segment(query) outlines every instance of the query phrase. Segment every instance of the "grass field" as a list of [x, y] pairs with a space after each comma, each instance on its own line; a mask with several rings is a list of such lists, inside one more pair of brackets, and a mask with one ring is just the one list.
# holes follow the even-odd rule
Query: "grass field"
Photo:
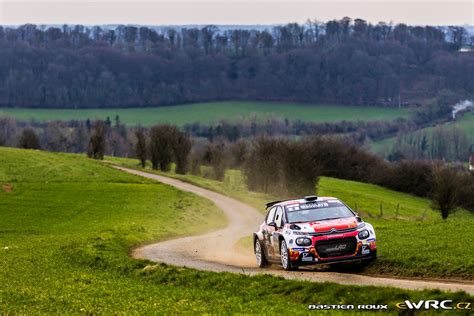
[[438, 291], [409, 291], [385, 288], [346, 286], [328, 283], [321, 284], [298, 281], [290, 281], [268, 276], [251, 277], [224, 273], [200, 272], [194, 270], [154, 264], [147, 261], [131, 259], [128, 255], [131, 246], [151, 241], [192, 234], [220, 227], [224, 224], [222, 214], [205, 200], [165, 185], [123, 173], [81, 156], [4, 148], [0, 148], [0, 314], [117, 314], [258, 313], [271, 314], [283, 311], [295, 314], [306, 314], [308, 304], [360, 303], [389, 304], [393, 312], [395, 303], [410, 299], [414, 301], [430, 299], [465, 301], [472, 301], [472, 297], [462, 293], [445, 293]]
[[[465, 242], [474, 234], [474, 216], [465, 210], [461, 210], [449, 217], [447, 221], [441, 220], [440, 215], [431, 209], [429, 200], [390, 190], [375, 185], [351, 181], [322, 177], [319, 184], [318, 195], [323, 196], [335, 196], [343, 200], [353, 209], [357, 208], [367, 221], [373, 224], [377, 234], [379, 259], [365, 272], [371, 274], [405, 276], [409, 277], [474, 279], [474, 245]], [[264, 212], [264, 206], [267, 202], [278, 198], [263, 194], [247, 191], [241, 173], [236, 170], [229, 170], [223, 183], [222, 182], [191, 175], [182, 176], [171, 173], [166, 174], [183, 180], [236, 198]], [[132, 160], [116, 159], [116, 161], [136, 168], [136, 161]], [[380, 218], [380, 203], [383, 208], [383, 213]], [[396, 211], [397, 203], [399, 207], [398, 217]]]
[[332, 122], [345, 120], [350, 121], [361, 120], [365, 121], [374, 120], [390, 120], [400, 117], [408, 117], [409, 113], [408, 109], [369, 107], [326, 105], [313, 105], [289, 103], [245, 102], [214, 102], [206, 103], [148, 108], [110, 109], [73, 109], [69, 110], [57, 109], [20, 109], [0, 108], [0, 115], [9, 116], [22, 120], [34, 119], [40, 121], [83, 119], [105, 119], [109, 117], [113, 120], [117, 114], [124, 124], [148, 126], [158, 123], [168, 123], [182, 126], [187, 123], [199, 122], [204, 124], [215, 123], [222, 119], [230, 120], [245, 119], [256, 117], [260, 119], [272, 117], [286, 118], [290, 120], [299, 120], [318, 122]]
[[[455, 121], [442, 124], [443, 128], [448, 129], [454, 127], [461, 129], [466, 135], [470, 143], [474, 145], [474, 112], [472, 111], [461, 116]], [[390, 137], [373, 143], [372, 148], [374, 152], [381, 153], [389, 153], [395, 144], [396, 142], [396, 137]], [[428, 127], [412, 132], [415, 133], [425, 133], [429, 136], [435, 127]]]

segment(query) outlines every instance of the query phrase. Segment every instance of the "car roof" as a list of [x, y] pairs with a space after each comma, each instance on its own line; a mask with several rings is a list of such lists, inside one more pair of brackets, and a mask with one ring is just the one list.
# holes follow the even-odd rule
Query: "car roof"
[[285, 206], [298, 203], [299, 204], [317, 201], [318, 202], [334, 200], [336, 201], [340, 201], [340, 200], [334, 197], [319, 197], [318, 195], [317, 199], [313, 199], [309, 200], [306, 198], [299, 198], [280, 201], [270, 203], [268, 204], [272, 204], [267, 207], [279, 206], [277, 205], [284, 206]]

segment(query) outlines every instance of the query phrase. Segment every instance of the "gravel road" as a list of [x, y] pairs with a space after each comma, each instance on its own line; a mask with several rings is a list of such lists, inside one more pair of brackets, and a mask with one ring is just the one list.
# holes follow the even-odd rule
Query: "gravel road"
[[436, 280], [430, 281], [411, 279], [401, 279], [385, 277], [377, 277], [358, 274], [315, 271], [311, 269], [287, 272], [276, 266], [265, 269], [257, 268], [252, 249], [244, 250], [234, 246], [241, 238], [252, 235], [263, 220], [263, 215], [253, 208], [237, 200], [203, 188], [171, 178], [118, 166], [113, 166], [119, 170], [154, 180], [203, 197], [211, 201], [224, 212], [227, 219], [227, 226], [223, 229], [202, 235], [180, 238], [143, 246], [135, 249], [132, 254], [135, 258], [146, 259], [157, 262], [163, 262], [171, 265], [182, 266], [206, 271], [241, 273], [249, 275], [262, 274], [268, 274], [280, 276], [287, 279], [307, 280], [313, 282], [334, 282], [339, 284], [385, 286], [414, 290], [429, 289], [438, 289], [444, 291], [464, 291], [474, 296], [474, 282], [460, 282]]

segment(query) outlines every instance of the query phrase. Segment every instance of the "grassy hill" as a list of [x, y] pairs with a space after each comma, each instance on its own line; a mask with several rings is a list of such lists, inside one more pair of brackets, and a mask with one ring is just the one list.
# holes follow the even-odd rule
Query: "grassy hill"
[[222, 119], [233, 120], [255, 117], [262, 119], [273, 117], [286, 118], [290, 120], [299, 120], [318, 122], [332, 122], [345, 120], [350, 121], [361, 120], [365, 121], [378, 120], [390, 120], [400, 117], [407, 117], [409, 113], [408, 109], [327, 105], [314, 105], [287, 103], [250, 102], [214, 102], [205, 103], [147, 108], [112, 109], [81, 109], [73, 110], [51, 109], [28, 109], [0, 108], [0, 115], [9, 116], [22, 120], [34, 119], [39, 121], [85, 119], [104, 119], [108, 116], [111, 120], [118, 114], [123, 123], [130, 125], [140, 124], [144, 126], [148, 126], [158, 123], [168, 123], [176, 125], [183, 125], [187, 123], [199, 122], [205, 124], [214, 123]]
[[[455, 127], [460, 129], [465, 132], [469, 142], [474, 145], [474, 112], [471, 111], [459, 117], [456, 121], [452, 121], [441, 125], [443, 128], [448, 129]], [[392, 149], [396, 142], [396, 137], [391, 137], [373, 143], [372, 148], [375, 152], [384, 153], [389, 153], [391, 149]], [[430, 136], [435, 127], [428, 127], [412, 132], [415, 133], [425, 133]]]
[[[417, 277], [473, 279], [474, 273], [474, 247], [466, 247], [465, 241], [469, 239], [474, 233], [474, 215], [464, 210], [460, 210], [445, 221], [441, 220], [440, 215], [431, 209], [429, 200], [370, 184], [332, 178], [321, 177], [317, 193], [321, 196], [335, 196], [346, 202], [351, 208], [359, 210], [361, 215], [369, 222], [374, 225], [377, 234], [379, 259], [365, 273]], [[167, 175], [231, 196], [249, 204], [265, 213], [264, 204], [279, 198], [268, 195], [254, 192], [249, 192], [246, 188], [240, 171], [234, 170], [228, 170], [224, 182], [221, 182], [192, 175], [177, 175], [173, 173], [167, 173]], [[115, 161], [133, 167], [137, 166], [136, 160], [115, 159]], [[383, 211], [380, 217], [380, 207], [381, 203]], [[251, 248], [251, 243], [246, 245]], [[397, 215], [397, 204], [399, 209]]]
[[224, 220], [219, 210], [202, 198], [179, 191], [171, 187], [120, 172], [79, 155], [60, 154], [4, 148], [0, 148], [0, 311], [7, 314], [101, 314], [251, 313], [274, 313], [283, 310], [299, 314], [307, 313], [307, 304], [323, 303], [328, 304], [388, 303], [393, 310], [395, 303], [408, 299], [452, 299], [458, 301], [470, 301], [472, 297], [461, 293], [449, 294], [436, 291], [408, 291], [386, 288], [346, 286], [328, 283], [320, 284], [285, 280], [268, 276], [250, 277], [225, 273], [201, 272], [132, 259], [128, 255], [130, 247], [144, 242], [197, 233], [223, 226]]

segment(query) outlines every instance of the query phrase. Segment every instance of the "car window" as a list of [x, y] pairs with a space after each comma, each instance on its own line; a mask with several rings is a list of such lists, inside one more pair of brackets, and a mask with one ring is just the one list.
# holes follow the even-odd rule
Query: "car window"
[[287, 218], [289, 223], [304, 222], [308, 222], [342, 218], [353, 217], [354, 213], [346, 206], [342, 202], [338, 201], [323, 201], [319, 202], [315, 202], [294, 204], [287, 206]]
[[281, 227], [282, 225], [283, 210], [282, 207], [278, 206], [275, 214], [275, 218], [274, 222], [276, 223], [277, 227]]
[[271, 208], [267, 215], [266, 222], [266, 224], [270, 224], [273, 221], [275, 213], [276, 207], [272, 207], [274, 208]]

